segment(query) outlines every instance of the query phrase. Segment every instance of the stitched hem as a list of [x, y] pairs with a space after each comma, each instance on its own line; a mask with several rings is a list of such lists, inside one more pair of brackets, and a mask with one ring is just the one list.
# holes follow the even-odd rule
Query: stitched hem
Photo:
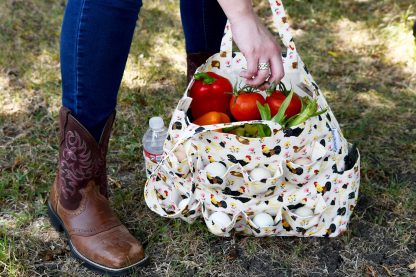
[[83, 18], [84, 14], [86, 0], [82, 0], [81, 10], [79, 16], [79, 23], [76, 36], [75, 57], [76, 62], [75, 63], [74, 67], [75, 75], [75, 89], [74, 106], [75, 110], [74, 113], [78, 115], [78, 107], [79, 87], [79, 46], [80, 38], [81, 26], [83, 22]]

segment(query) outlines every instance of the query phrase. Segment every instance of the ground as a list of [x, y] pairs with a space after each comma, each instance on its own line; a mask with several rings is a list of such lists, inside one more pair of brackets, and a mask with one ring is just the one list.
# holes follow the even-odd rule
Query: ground
[[[156, 276], [411, 276], [416, 274], [416, 50], [412, 29], [416, 13], [413, 0], [330, 0], [286, 1], [299, 52], [326, 96], [349, 141], [359, 144], [362, 157], [362, 180], [358, 204], [347, 233], [336, 239], [307, 238], [219, 238], [209, 233], [200, 220], [191, 226], [184, 222], [160, 218], [146, 207], [143, 198], [144, 174], [140, 143], [149, 117], [160, 114], [167, 120], [186, 86], [184, 46], [177, 0], [144, 1], [120, 92], [117, 121], [110, 144], [109, 165], [111, 200], [116, 212], [135, 236], [142, 240], [151, 259], [150, 265], [134, 275]], [[95, 276], [71, 257], [65, 238], [52, 229], [45, 213], [49, 186], [53, 182], [57, 160], [57, 115], [60, 104], [59, 35], [65, 0], [1, 0], [0, 8], [0, 276]], [[271, 20], [266, 1], [256, 0], [256, 11], [271, 25]]]

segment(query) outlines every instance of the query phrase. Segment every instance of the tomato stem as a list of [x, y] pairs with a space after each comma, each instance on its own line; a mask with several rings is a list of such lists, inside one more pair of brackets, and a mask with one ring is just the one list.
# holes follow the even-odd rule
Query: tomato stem
[[199, 80], [201, 80], [203, 84], [213, 84], [217, 79], [213, 77], [208, 75], [208, 74], [204, 72], [194, 73], [194, 79]]
[[233, 89], [233, 93], [231, 93], [235, 96], [234, 100], [234, 104], [236, 103], [237, 99], [241, 93], [256, 93], [260, 91], [256, 88], [248, 85], [245, 85], [241, 87], [241, 81], [239, 84], [235, 84], [234, 88]]
[[266, 90], [266, 92], [269, 97], [274, 91], [275, 91], [277, 86], [275, 82], [274, 82], [270, 83], [269, 89], [268, 87]]

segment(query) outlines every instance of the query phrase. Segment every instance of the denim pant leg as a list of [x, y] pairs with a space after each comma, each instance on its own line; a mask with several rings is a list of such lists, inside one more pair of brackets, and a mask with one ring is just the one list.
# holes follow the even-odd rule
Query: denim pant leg
[[222, 37], [227, 18], [222, 9], [216, 0], [180, 0], [180, 8], [183, 28], [185, 36], [186, 48], [187, 53], [194, 53], [205, 52], [212, 53], [219, 52]]
[[76, 118], [83, 124], [98, 141], [107, 118], [114, 111], [117, 100], [117, 95], [123, 74], [139, 11], [142, 4], [141, 0], [68, 0], [63, 22], [61, 36], [61, 67], [63, 95], [61, 104], [71, 110]]

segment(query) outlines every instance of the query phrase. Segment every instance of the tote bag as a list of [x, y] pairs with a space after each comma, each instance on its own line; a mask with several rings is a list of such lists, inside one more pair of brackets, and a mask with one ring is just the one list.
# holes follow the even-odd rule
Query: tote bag
[[[188, 93], [194, 81], [191, 81], [172, 115], [162, 160], [157, 165], [146, 159], [147, 170], [150, 176], [146, 182], [144, 194], [146, 203], [150, 209], [161, 216], [171, 218], [180, 218], [190, 224], [200, 216], [204, 220], [209, 231], [218, 236], [230, 236], [233, 232], [244, 235], [263, 236], [335, 237], [346, 230], [349, 219], [357, 201], [360, 176], [360, 160], [358, 150], [346, 141], [335, 118], [322, 93], [299, 56], [291, 34], [282, 2], [269, 0], [274, 22], [286, 51], [282, 57], [285, 73], [282, 82], [300, 96], [318, 100], [319, 110], [327, 109], [324, 114], [314, 117], [299, 125], [283, 129], [278, 123], [260, 120], [201, 126], [191, 123], [187, 114], [192, 101]], [[208, 59], [197, 71], [202, 72], [212, 71], [229, 79], [234, 84], [245, 81], [239, 77], [240, 71], [247, 68], [246, 60], [242, 53], [232, 51], [232, 35], [229, 22], [227, 23], [219, 52]], [[214, 131], [223, 128], [247, 124], [266, 124], [272, 131], [271, 137], [257, 138], [250, 138]], [[205, 172], [205, 167], [212, 162], [221, 162], [228, 168], [225, 174], [214, 178]], [[267, 168], [273, 175], [269, 178], [258, 180], [250, 179], [250, 172], [257, 167]], [[273, 221], [262, 227], [252, 219], [261, 212], [270, 215]], [[226, 215], [228, 219], [221, 222], [213, 219], [211, 215], [218, 212]], [[297, 164], [301, 157], [310, 162]], [[178, 160], [178, 153], [186, 158]]]

